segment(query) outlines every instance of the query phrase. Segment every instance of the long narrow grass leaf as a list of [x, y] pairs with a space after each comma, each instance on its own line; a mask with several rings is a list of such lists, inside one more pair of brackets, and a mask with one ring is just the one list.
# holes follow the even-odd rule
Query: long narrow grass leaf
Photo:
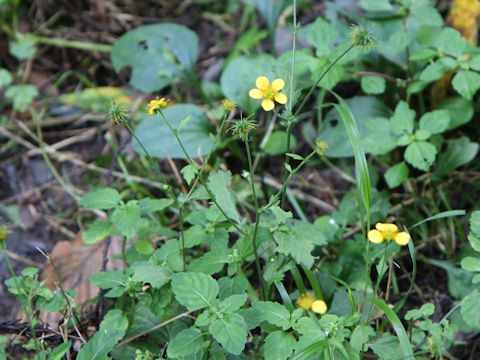
[[381, 299], [377, 298], [370, 298], [369, 301], [370, 301], [381, 309], [385, 314], [387, 318], [390, 322], [398, 338], [404, 359], [415, 359], [410, 341], [406, 331], [403, 325], [395, 312], [389, 307], [387, 303]]
[[458, 216], [462, 216], [466, 214], [466, 210], [450, 210], [452, 211], [448, 211], [442, 212], [427, 218], [409, 227], [409, 229], [412, 229], [421, 225], [427, 222], [428, 222], [444, 218], [446, 218]]

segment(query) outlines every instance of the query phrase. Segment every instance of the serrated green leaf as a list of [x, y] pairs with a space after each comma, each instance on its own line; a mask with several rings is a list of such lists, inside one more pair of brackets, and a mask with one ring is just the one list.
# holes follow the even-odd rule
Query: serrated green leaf
[[85, 195], [80, 199], [79, 204], [84, 207], [88, 208], [104, 210], [110, 209], [116, 207], [120, 199], [120, 195], [117, 190], [110, 188], [106, 188], [104, 189], [100, 189], [89, 193]]
[[289, 359], [292, 352], [296, 344], [295, 337], [291, 334], [280, 331], [273, 331], [265, 338], [264, 353], [264, 359], [269, 360], [285, 360]]
[[39, 96], [38, 95], [38, 89], [33, 85], [11, 85], [5, 93], [5, 98], [10, 99], [13, 103], [13, 108], [18, 111], [22, 112], [28, 110], [35, 97]]
[[128, 325], [128, 321], [127, 316], [123, 314], [121, 310], [116, 309], [114, 310], [110, 310], [105, 316], [100, 325], [100, 329], [89, 340], [80, 350], [77, 355], [77, 360], [104, 360], [109, 359], [108, 353], [113, 350], [114, 346], [122, 339], [126, 332]]
[[215, 339], [217, 341], [231, 354], [238, 355], [243, 351], [247, 338], [247, 326], [242, 316], [236, 313], [229, 313], [211, 323], [209, 327], [209, 331]]
[[480, 295], [480, 288], [477, 288], [469, 294], [464, 298], [461, 304], [461, 313], [464, 320], [467, 324], [478, 331], [480, 331], [480, 303], [479, 299]]
[[198, 169], [196, 165], [192, 164], [188, 164], [181, 169], [181, 173], [183, 176], [183, 177], [189, 186], [195, 178], [197, 173], [198, 173]]
[[221, 171], [219, 170], [210, 174], [208, 178], [208, 185], [216, 200], [218, 204], [229, 217], [231, 219], [238, 223], [239, 223], [239, 216], [236, 208], [235, 201], [233, 194], [229, 189], [230, 184], [232, 176], [230, 171]]
[[384, 78], [379, 76], [363, 76], [361, 79], [361, 86], [363, 91], [367, 94], [372, 94], [376, 95], [381, 94], [385, 91], [386, 86], [386, 82]]
[[20, 39], [19, 41], [11, 42], [9, 47], [10, 51], [10, 53], [18, 59], [21, 60], [26, 60], [32, 58], [36, 51], [35, 43], [33, 41], [26, 39]]
[[438, 134], [443, 132], [448, 129], [450, 121], [450, 113], [446, 110], [436, 110], [425, 114], [420, 118], [419, 123], [420, 129], [425, 130], [432, 134]]
[[304, 265], [309, 268], [313, 265], [314, 259], [311, 253], [316, 245], [325, 245], [327, 242], [323, 234], [319, 232], [315, 226], [311, 224], [301, 224], [287, 229], [283, 229], [274, 233], [274, 238], [277, 244], [276, 251], [291, 256], [298, 263]]
[[112, 223], [109, 221], [103, 221], [97, 220], [92, 223], [88, 229], [82, 234], [83, 240], [86, 244], [93, 244], [104, 239], [106, 237], [111, 235], [113, 231]]
[[140, 210], [142, 214], [148, 214], [164, 210], [173, 204], [175, 202], [171, 199], [155, 199], [145, 198], [140, 200], [139, 199], [139, 204]]
[[155, 265], [149, 262], [135, 262], [131, 267], [133, 274], [132, 279], [139, 282], [148, 283], [154, 288], [160, 288], [169, 282], [173, 273], [168, 267]]
[[189, 310], [193, 311], [212, 306], [213, 302], [216, 298], [219, 290], [217, 282], [210, 276], [202, 273], [189, 272], [187, 273], [177, 273], [172, 276], [172, 289], [178, 302], [184, 306]]
[[275, 302], [267, 301], [258, 301], [253, 303], [253, 307], [256, 312], [258, 317], [260, 321], [265, 321], [269, 323], [280, 327], [285, 330], [291, 327], [290, 320], [290, 313], [285, 306]]
[[5, 87], [11, 84], [12, 80], [12, 76], [11, 74], [8, 70], [1, 68], [0, 71], [0, 89]]
[[393, 10], [393, 8], [389, 0], [360, 0], [359, 4], [364, 10], [371, 11], [389, 11]]
[[440, 105], [438, 108], [448, 110], [450, 114], [449, 130], [456, 128], [460, 126], [469, 122], [473, 117], [474, 111], [473, 107], [472, 102], [465, 99], [459, 96], [446, 98]]
[[350, 344], [352, 348], [359, 351], [363, 351], [364, 344], [368, 342], [371, 337], [375, 336], [375, 332], [371, 326], [367, 325], [358, 325], [354, 330], [351, 336], [350, 340]]
[[475, 251], [480, 252], [480, 211], [478, 210], [473, 212], [470, 218], [470, 232], [468, 236], [468, 239], [470, 244]]
[[472, 272], [480, 272], [480, 259], [475, 257], [469, 256], [464, 258], [463, 258], [461, 262], [461, 265], [464, 270]]
[[235, 311], [239, 309], [244, 305], [247, 300], [247, 296], [244, 294], [234, 294], [236, 295], [232, 295], [225, 299], [220, 303], [219, 308], [222, 312], [226, 313], [230, 313]]
[[332, 51], [337, 40], [339, 34], [336, 28], [331, 24], [319, 16], [314, 22], [302, 28], [300, 36], [304, 36], [309, 44], [315, 47], [316, 50], [315, 55], [318, 57], [326, 56], [330, 55]]
[[424, 141], [416, 141], [407, 146], [404, 156], [405, 160], [413, 166], [419, 169], [427, 172], [435, 160], [437, 152], [435, 146], [428, 142]]
[[197, 329], [192, 327], [184, 330], [178, 333], [175, 337], [169, 344], [167, 348], [167, 354], [169, 358], [178, 358], [193, 354], [198, 352], [203, 349], [204, 345], [204, 341], [202, 333]]
[[140, 208], [137, 200], [131, 200], [127, 203], [116, 207], [112, 214], [111, 219], [112, 222], [115, 226], [122, 234], [128, 238], [134, 237], [141, 226], [141, 215]]
[[416, 115], [415, 111], [409, 108], [408, 104], [404, 101], [400, 101], [396, 107], [393, 115], [390, 120], [391, 126], [391, 130], [394, 134], [399, 135], [412, 134], [414, 129], [414, 120]]
[[170, 267], [173, 271], [182, 271], [183, 267], [183, 262], [181, 254], [180, 247], [177, 240], [172, 239], [165, 242], [160, 248], [161, 249], [156, 250], [152, 256], [151, 261], [157, 262], [161, 264], [163, 263]]
[[476, 93], [480, 87], [480, 74], [472, 71], [461, 70], [454, 77], [452, 81], [452, 85], [455, 90], [467, 100], [471, 100]]

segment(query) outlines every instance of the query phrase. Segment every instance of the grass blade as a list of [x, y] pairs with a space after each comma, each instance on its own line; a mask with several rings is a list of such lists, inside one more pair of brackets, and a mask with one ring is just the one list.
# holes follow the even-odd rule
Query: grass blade
[[406, 331], [403, 325], [395, 312], [389, 307], [387, 303], [381, 299], [377, 298], [372, 298], [368, 300], [370, 301], [381, 309], [385, 314], [387, 318], [390, 322], [398, 338], [403, 355], [403, 359], [415, 359], [411, 345]]
[[427, 218], [409, 227], [409, 229], [412, 229], [421, 225], [427, 222], [428, 222], [444, 218], [459, 216], [462, 216], [466, 214], [466, 210], [450, 210], [452, 211], [448, 211], [442, 212]]

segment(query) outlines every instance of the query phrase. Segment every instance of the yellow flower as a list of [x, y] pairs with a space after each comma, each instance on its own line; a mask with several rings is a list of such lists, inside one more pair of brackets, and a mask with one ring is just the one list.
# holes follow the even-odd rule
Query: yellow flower
[[230, 112], [234, 111], [236, 108], [236, 104], [235, 100], [226, 98], [227, 99], [223, 99], [221, 102], [225, 110], [225, 111]]
[[315, 299], [312, 295], [303, 293], [299, 298], [296, 303], [298, 307], [306, 311], [311, 310], [316, 313], [320, 314], [324, 314], [327, 310], [327, 306], [325, 302], [326, 301]]
[[311, 308], [311, 310], [316, 313], [321, 314], [323, 314], [327, 312], [327, 304], [322, 300], [316, 300], [312, 303]]
[[300, 296], [296, 303], [298, 307], [306, 311], [310, 309], [312, 305], [315, 300], [315, 298], [309, 294], [305, 294], [305, 293]]
[[377, 223], [374, 230], [370, 230], [368, 233], [368, 239], [375, 244], [379, 244], [386, 240], [387, 241], [395, 241], [398, 245], [402, 246], [407, 245], [410, 240], [410, 235], [406, 232], [399, 232], [398, 227], [394, 224]]
[[254, 99], [259, 99], [263, 98], [261, 105], [265, 111], [270, 111], [274, 109], [275, 105], [274, 101], [280, 104], [286, 104], [288, 100], [287, 96], [279, 91], [283, 89], [285, 85], [284, 80], [279, 78], [274, 80], [271, 84], [266, 76], [259, 76], [256, 80], [256, 88], [249, 90], [249, 96]]
[[159, 98], [157, 97], [156, 99], [152, 100], [149, 102], [147, 110], [149, 115], [153, 115], [158, 112], [157, 111], [167, 107], [170, 105], [171, 101], [167, 99], [163, 98]]

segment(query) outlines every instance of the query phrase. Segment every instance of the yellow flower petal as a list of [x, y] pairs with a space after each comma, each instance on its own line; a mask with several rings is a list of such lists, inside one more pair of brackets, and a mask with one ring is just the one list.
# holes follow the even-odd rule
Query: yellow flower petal
[[276, 79], [272, 82], [271, 87], [274, 91], [279, 91], [284, 88], [285, 84], [284, 80], [282, 79]]
[[393, 233], [398, 232], [398, 228], [395, 224], [381, 223], [377, 223], [375, 227], [376, 227], [376, 229], [382, 232], [389, 232]]
[[269, 88], [270, 86], [270, 84], [268, 78], [264, 76], [258, 76], [256, 80], [256, 87], [261, 90], [265, 90]]
[[394, 240], [398, 245], [403, 246], [407, 245], [411, 238], [409, 234], [406, 232], [401, 232], [397, 234], [396, 234], [394, 238]]
[[278, 93], [274, 95], [274, 97], [275, 101], [281, 104], [286, 104], [288, 100], [287, 96], [285, 94], [281, 93]]
[[302, 294], [296, 302], [297, 306], [302, 309], [306, 311], [310, 309], [315, 299], [309, 294], [304, 294], [306, 293]]
[[311, 306], [311, 310], [316, 313], [321, 314], [323, 314], [327, 312], [327, 304], [322, 300], [314, 300]]
[[275, 106], [273, 101], [270, 99], [266, 99], [262, 101], [261, 105], [265, 111], [271, 111], [274, 107]]
[[263, 97], [263, 94], [261, 90], [257, 89], [251, 89], [249, 92], [249, 96], [254, 99], [259, 99]]
[[368, 233], [368, 239], [372, 242], [376, 244], [379, 244], [383, 242], [384, 238], [382, 232], [378, 231], [380, 230], [370, 230]]

